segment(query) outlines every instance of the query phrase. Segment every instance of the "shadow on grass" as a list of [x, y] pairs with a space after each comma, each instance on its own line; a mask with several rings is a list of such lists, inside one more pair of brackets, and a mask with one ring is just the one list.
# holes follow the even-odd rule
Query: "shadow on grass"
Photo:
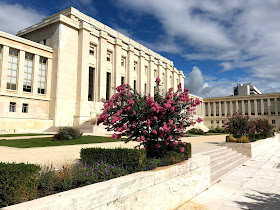
[[262, 209], [273, 210], [280, 209], [280, 194], [274, 193], [268, 193], [256, 191], [255, 190], [252, 194], [250, 193], [246, 193], [244, 196], [252, 201], [248, 202], [250, 201], [233, 201], [238, 204], [241, 209], [248, 209], [255, 210]]

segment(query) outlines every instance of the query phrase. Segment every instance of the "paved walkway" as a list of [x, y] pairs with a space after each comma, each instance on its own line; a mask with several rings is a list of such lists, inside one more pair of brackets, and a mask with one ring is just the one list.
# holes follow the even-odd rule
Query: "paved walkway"
[[[80, 150], [83, 148], [93, 147], [112, 148], [121, 147], [130, 148], [134, 148], [139, 142], [130, 142], [126, 144], [123, 142], [106, 142], [108, 143], [84, 144], [77, 145], [59, 146], [45, 147], [23, 148], [17, 148], [0, 146], [0, 162], [25, 162], [38, 164], [45, 165], [49, 165], [51, 164], [56, 167], [59, 167], [64, 164], [71, 163], [79, 159], [80, 155]], [[216, 142], [223, 141], [225, 140], [225, 135], [215, 135], [211, 136], [184, 137], [182, 141], [191, 142], [193, 154], [199, 151], [208, 149], [214, 146]], [[107, 135], [106, 133], [102, 135]]]
[[241, 167], [227, 176], [218, 183], [212, 186], [208, 189], [180, 207], [176, 210], [204, 209], [215, 210], [233, 210], [240, 209], [263, 210], [263, 209], [270, 210], [280, 210], [280, 143], [278, 145], [268, 150], [268, 151], [254, 159], [249, 160]]

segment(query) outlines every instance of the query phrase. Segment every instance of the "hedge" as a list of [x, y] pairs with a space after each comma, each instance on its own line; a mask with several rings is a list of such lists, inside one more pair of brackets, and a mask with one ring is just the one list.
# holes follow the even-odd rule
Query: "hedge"
[[40, 166], [32, 164], [26, 164], [22, 163], [18, 164], [14, 163], [2, 163], [1, 161], [0, 166], [0, 207], [3, 207], [23, 202], [37, 198], [37, 190], [39, 182], [38, 175], [39, 177]]
[[84, 164], [91, 165], [95, 163], [97, 161], [103, 161], [109, 164], [113, 164], [124, 167], [129, 171], [127, 172], [132, 173], [136, 171], [140, 171], [141, 169], [142, 164], [145, 162], [146, 158], [146, 152], [143, 150], [135, 149], [117, 148], [113, 149], [95, 148], [82, 148], [80, 154], [81, 160]]

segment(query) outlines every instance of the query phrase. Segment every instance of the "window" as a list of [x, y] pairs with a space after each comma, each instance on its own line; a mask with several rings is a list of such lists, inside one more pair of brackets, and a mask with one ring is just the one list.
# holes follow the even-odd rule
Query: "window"
[[216, 104], [216, 116], [219, 116], [219, 102], [214, 103]]
[[271, 114], [274, 115], [275, 115], [275, 101], [273, 97], [271, 100], [270, 98], [270, 100]]
[[227, 101], [227, 115], [228, 115], [232, 114], [230, 112], [230, 101]]
[[277, 104], [278, 112], [278, 116], [280, 113], [280, 98], [277, 98]]
[[259, 99], [257, 99], [257, 111], [258, 115], [261, 115], [261, 100]]
[[221, 102], [221, 112], [222, 116], [225, 116], [225, 106], [224, 102]]
[[111, 73], [107, 72], [106, 85], [106, 100], [109, 100], [110, 99], [110, 95], [111, 83]]
[[38, 93], [41, 94], [45, 94], [46, 90], [45, 92], [46, 84], [46, 72], [47, 64], [47, 60], [46, 58], [40, 57], [39, 64], [38, 81]]
[[245, 115], [248, 115], [248, 100], [244, 100], [244, 107]]
[[242, 109], [242, 101], [240, 99], [238, 102], [238, 112], [243, 112]]
[[219, 125], [219, 120], [216, 120], [216, 123], [218, 127]]
[[264, 113], [264, 115], [268, 115], [268, 100], [267, 99], [263, 99]]
[[251, 108], [251, 115], [255, 115], [255, 101], [254, 100], [250, 100]]
[[208, 111], [209, 113], [208, 106], [208, 102], [206, 102], [205, 105], [205, 116], [208, 116], [209, 115]]
[[156, 78], [157, 74], [155, 73], [157, 73], [155, 68], [154, 73], [154, 78]]
[[121, 85], [125, 84], [124, 83], [124, 77], [122, 75], [121, 80]]
[[107, 61], [110, 62], [111, 62], [111, 53], [107, 53]]
[[124, 67], [125, 67], [125, 62], [126, 64], [125, 60], [126, 60], [123, 56], [121, 59], [121, 66]]
[[148, 66], [145, 66], [145, 75], [147, 75], [148, 71]]
[[16, 90], [17, 88], [17, 80], [18, 62], [18, 57], [19, 51], [15, 49], [10, 48], [9, 51], [8, 69], [7, 78], [7, 89], [12, 90]]
[[147, 84], [144, 84], [144, 95], [147, 95]]
[[23, 102], [22, 109], [22, 113], [28, 113], [28, 104], [24, 103]]
[[16, 112], [16, 103], [15, 102], [11, 102], [10, 101], [9, 112]]
[[134, 62], [134, 71], [138, 70], [137, 69], [137, 62]]
[[94, 49], [92, 47], [89, 51], [89, 54], [92, 56], [94, 56]]
[[136, 90], [136, 80], [134, 80], [134, 90]]
[[34, 55], [29, 53], [25, 53], [25, 57], [24, 72], [23, 90], [23, 91], [27, 92], [31, 92], [32, 91], [32, 87], [33, 71], [33, 61]]
[[46, 45], [46, 39], [43, 40], [43, 45]]
[[272, 124], [276, 124], [275, 120], [272, 120]]
[[211, 116], [214, 116], [214, 109], [213, 102], [210, 102], [210, 110]]
[[89, 67], [89, 79], [88, 94], [88, 101], [93, 101], [94, 93], [94, 83], [95, 69], [91, 67]]
[[234, 114], [236, 111], [236, 101], [232, 101], [233, 111]]

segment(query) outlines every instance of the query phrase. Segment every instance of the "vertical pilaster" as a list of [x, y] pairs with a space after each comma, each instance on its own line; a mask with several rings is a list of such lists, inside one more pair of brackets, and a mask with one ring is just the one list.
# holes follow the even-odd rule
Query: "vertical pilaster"
[[148, 81], [147, 81], [148, 83], [147, 85], [148, 91], [146, 91], [152, 95], [154, 95], [154, 82], [155, 80], [154, 75], [154, 71], [155, 67], [154, 62], [152, 56], [150, 56], [149, 59], [148, 77]]
[[221, 102], [222, 101], [217, 102], [219, 103], [219, 117], [223, 116], [222, 115]]
[[127, 59], [128, 64], [128, 68], [126, 69], [127, 73], [126, 76], [127, 74], [126, 82], [132, 87], [133, 87], [133, 83], [134, 77], [133, 78], [134, 68], [134, 58], [135, 60], [134, 51], [134, 47], [131, 45], [129, 45], [128, 48], [128, 61]]
[[234, 114], [233, 113], [233, 104], [231, 100], [230, 102], [230, 115]]
[[271, 115], [271, 107], [270, 98], [267, 99], [268, 107], [268, 115]]
[[245, 109], [244, 100], [241, 100], [241, 110], [244, 115], [245, 115]]
[[208, 102], [208, 117], [211, 117], [211, 109], [210, 102]]
[[139, 58], [139, 66], [137, 78], [138, 78], [138, 92], [142, 94], [143, 92], [144, 94], [144, 90], [145, 74], [145, 56], [144, 58], [145, 53], [142, 51], [140, 51]]
[[[33, 70], [33, 77], [32, 92], [34, 93], [32, 93], [34, 97], [38, 94], [38, 80], [39, 64], [40, 56], [36, 54], [35, 53], [34, 58], [33, 63], [34, 61]], [[47, 86], [46, 86], [47, 88], [46, 93], [49, 98], [50, 96], [50, 91], [48, 89], [51, 85], [48, 83], [50, 82], [48, 78], [45, 79], [47, 79], [46, 83], [47, 81]], [[47, 71], [47, 76], [49, 75], [49, 71], [48, 71], [50, 65], [49, 60], [48, 58], [47, 67], [48, 68]]]
[[1, 84], [1, 90], [2, 92], [6, 91], [7, 79], [8, 64], [9, 54], [9, 47], [4, 45], [2, 51], [2, 60], [1, 65], [2, 63], [1, 74], [0, 82]]
[[17, 86], [17, 88], [18, 94], [22, 94], [23, 92], [23, 87], [24, 71], [24, 65], [25, 55], [25, 51], [20, 50], [19, 55], [18, 70]]
[[254, 104], [255, 112], [255, 116], [258, 116], [257, 103], [257, 99], [254, 99]]
[[264, 115], [264, 106], [263, 99], [261, 99], [261, 115]]
[[116, 86], [117, 88], [120, 84], [121, 86], [121, 62], [122, 56], [121, 58], [121, 53], [122, 47], [121, 49], [122, 43], [122, 41], [120, 39], [116, 38], [115, 41], [114, 58], [113, 73], [112, 71], [114, 80], [113, 83], [114, 84], [112, 88], [113, 88], [113, 93], [117, 92], [116, 91]]
[[216, 103], [218, 102], [213, 102], [213, 117], [216, 117]]

